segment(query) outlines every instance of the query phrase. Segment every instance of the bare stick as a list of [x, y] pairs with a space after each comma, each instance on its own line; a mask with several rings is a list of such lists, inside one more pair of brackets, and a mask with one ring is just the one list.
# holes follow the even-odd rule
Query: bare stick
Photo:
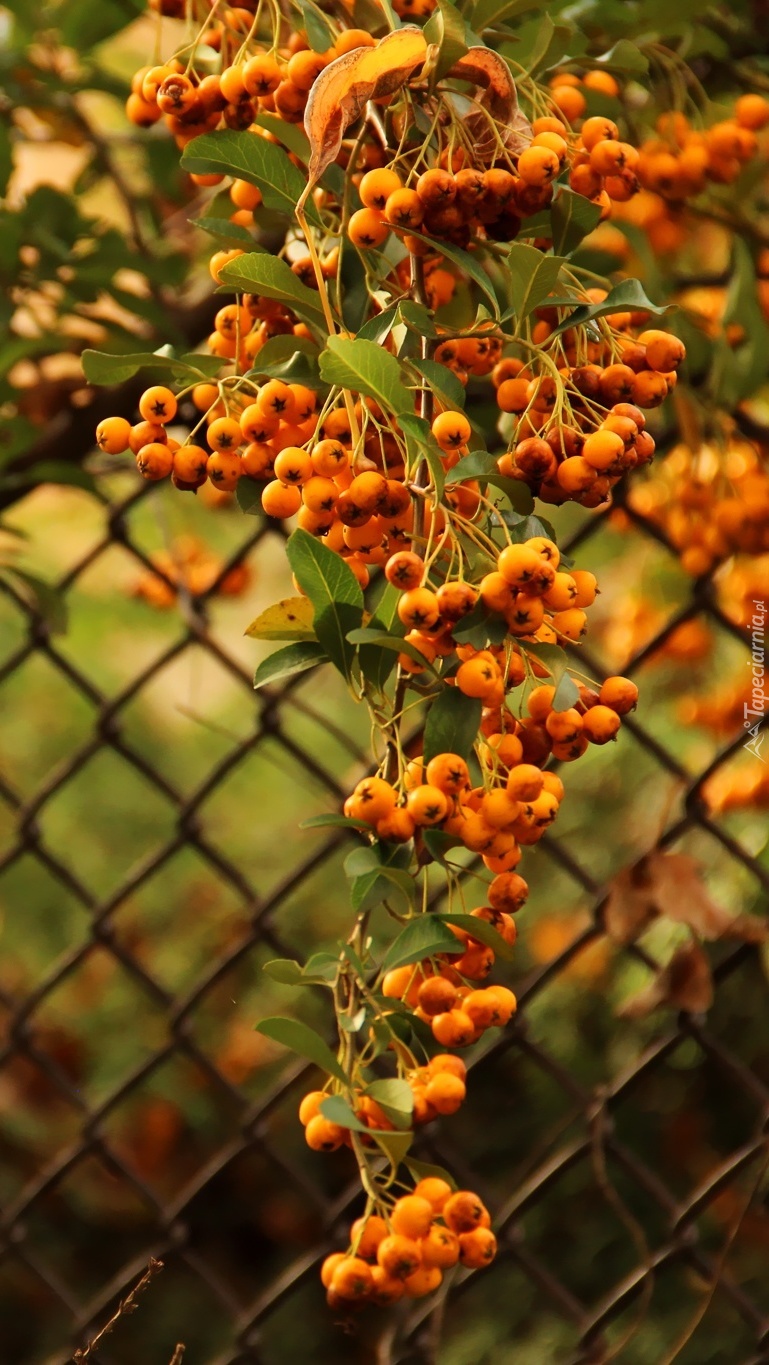
[[[148, 1288], [152, 1280], [163, 1268], [163, 1262], [154, 1258], [150, 1258], [147, 1269], [142, 1277], [125, 1298], [120, 1301], [116, 1310], [112, 1317], [88, 1343], [85, 1348], [77, 1349], [72, 1358], [76, 1365], [82, 1365], [116, 1325], [119, 1319], [136, 1310], [139, 1296]], [[171, 1365], [177, 1365], [182, 1358], [179, 1352], [185, 1348], [177, 1346]]]

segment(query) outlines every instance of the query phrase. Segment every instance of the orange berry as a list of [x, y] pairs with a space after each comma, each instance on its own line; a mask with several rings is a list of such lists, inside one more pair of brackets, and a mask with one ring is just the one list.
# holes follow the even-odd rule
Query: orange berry
[[390, 226], [383, 219], [380, 213], [371, 208], [363, 208], [352, 214], [349, 220], [347, 230], [349, 238], [353, 245], [362, 250], [372, 250], [384, 243], [390, 233]]
[[426, 1098], [438, 1114], [447, 1115], [455, 1113], [460, 1107], [466, 1096], [466, 1088], [463, 1081], [449, 1073], [440, 1073], [430, 1079], [425, 1089]]
[[322, 1264], [320, 1275], [321, 1281], [324, 1287], [328, 1289], [330, 1287], [333, 1275], [338, 1266], [347, 1259], [345, 1253], [341, 1252], [337, 1252], [331, 1254], [325, 1258]]
[[[446, 1269], [458, 1263], [460, 1246], [458, 1235], [450, 1229], [435, 1222], [423, 1240], [421, 1246], [423, 1262], [427, 1266], [436, 1266], [442, 1269]], [[446, 1198], [450, 1197], [451, 1189], [447, 1186], [449, 1193]]]
[[371, 1269], [367, 1262], [359, 1257], [349, 1256], [337, 1264], [331, 1277], [330, 1290], [344, 1299], [353, 1299], [366, 1297], [373, 1285]]
[[300, 1104], [298, 1114], [300, 1122], [306, 1127], [309, 1122], [320, 1113], [320, 1105], [326, 1097], [325, 1091], [313, 1091], [304, 1096]]
[[421, 1261], [421, 1251], [418, 1243], [411, 1238], [398, 1234], [394, 1234], [385, 1238], [379, 1245], [377, 1251], [377, 1262], [387, 1275], [395, 1279], [404, 1280], [418, 1268]]
[[470, 439], [472, 430], [467, 417], [461, 412], [446, 411], [437, 415], [432, 424], [432, 433], [436, 440], [443, 450], [449, 451], [456, 450]]
[[440, 976], [434, 976], [423, 982], [419, 989], [418, 996], [418, 1004], [423, 1013], [431, 1017], [452, 1009], [457, 999], [457, 991], [452, 982]]
[[422, 1265], [405, 1279], [405, 1292], [410, 1297], [419, 1298], [433, 1292], [440, 1286], [442, 1279], [441, 1270], [435, 1266]]
[[460, 1191], [451, 1195], [443, 1207], [442, 1215], [448, 1227], [459, 1235], [471, 1232], [482, 1225], [488, 1215], [484, 1205], [476, 1193], [469, 1191]]
[[413, 1194], [404, 1196], [397, 1200], [390, 1215], [390, 1221], [394, 1233], [416, 1240], [425, 1236], [429, 1229], [433, 1218], [433, 1206], [429, 1201], [418, 1195]]
[[402, 188], [402, 182], [400, 176], [395, 172], [386, 168], [379, 168], [365, 173], [358, 188], [361, 201], [366, 208], [377, 210], [381, 213], [385, 208], [389, 196]]
[[96, 429], [96, 441], [100, 449], [106, 453], [113, 454], [119, 454], [128, 450], [131, 434], [131, 424], [124, 418], [116, 416], [104, 419], [99, 423]]
[[328, 1152], [336, 1150], [341, 1145], [345, 1137], [345, 1129], [325, 1118], [322, 1114], [318, 1115], [310, 1119], [305, 1129], [305, 1138], [308, 1145], [312, 1150]]
[[432, 1032], [437, 1041], [444, 1046], [460, 1047], [465, 1046], [473, 1040], [475, 1033], [475, 1027], [469, 1016], [460, 1008], [456, 1008], [434, 1017], [431, 1022]]
[[638, 697], [638, 687], [630, 680], [620, 676], [613, 676], [606, 679], [600, 688], [599, 699], [601, 704], [611, 709], [621, 716], [626, 714], [635, 708]]
[[417, 826], [433, 826], [441, 822], [447, 815], [449, 811], [449, 800], [446, 794], [437, 787], [430, 784], [424, 784], [409, 792], [407, 800], [407, 808]]
[[497, 1240], [490, 1228], [478, 1227], [473, 1230], [459, 1235], [460, 1260], [463, 1265], [473, 1269], [482, 1268], [491, 1263], [497, 1252]]
[[294, 515], [298, 512], [301, 505], [301, 493], [299, 488], [285, 485], [277, 479], [265, 485], [261, 499], [263, 509], [267, 515], [279, 519], [285, 519]]
[[440, 1214], [445, 1203], [452, 1193], [452, 1188], [446, 1181], [438, 1177], [423, 1177], [414, 1188], [414, 1193], [425, 1199], [431, 1204], [436, 1215]]
[[384, 1219], [377, 1215], [372, 1214], [365, 1218], [357, 1219], [352, 1225], [350, 1231], [350, 1243], [355, 1249], [355, 1255], [367, 1261], [376, 1260], [376, 1254], [380, 1243], [388, 1234], [388, 1228]]
[[599, 703], [588, 710], [583, 719], [583, 731], [588, 740], [599, 745], [607, 743], [615, 737], [620, 728], [621, 721], [617, 711]]

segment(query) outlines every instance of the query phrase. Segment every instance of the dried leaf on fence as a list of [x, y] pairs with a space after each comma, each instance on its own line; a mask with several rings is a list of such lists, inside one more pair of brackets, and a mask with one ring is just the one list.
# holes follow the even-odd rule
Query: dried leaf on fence
[[704, 884], [699, 864], [690, 855], [656, 850], [613, 878], [604, 913], [607, 932], [614, 940], [625, 944], [635, 939], [657, 917], [664, 916], [675, 922], [685, 924], [703, 939], [712, 940], [724, 937], [736, 937], [748, 942], [763, 942], [769, 937], [769, 923], [753, 915], [733, 916], [713, 900]]
[[314, 81], [306, 107], [304, 124], [312, 153], [309, 166], [309, 181], [314, 184], [338, 154], [346, 129], [359, 118], [367, 102], [390, 94], [402, 87], [418, 67], [424, 63], [427, 53], [427, 43], [421, 30], [415, 26], [406, 25], [384, 37], [375, 47], [355, 49], [332, 61]]
[[693, 1013], [704, 1013], [710, 1008], [713, 998], [713, 983], [710, 967], [705, 953], [697, 942], [691, 941], [677, 949], [668, 965], [660, 971], [651, 984], [629, 999], [617, 1012], [619, 1017], [635, 1019], [643, 1018], [660, 1006], [666, 1005]]
[[484, 47], [473, 47], [448, 72], [449, 77], [474, 83], [476, 88], [483, 91], [478, 102], [485, 113], [477, 109], [468, 115], [464, 121], [468, 132], [474, 143], [474, 152], [482, 160], [491, 161], [496, 159], [498, 144], [489, 123], [490, 119], [497, 127], [500, 139], [510, 153], [517, 155], [530, 144], [533, 134], [530, 123], [519, 107], [516, 86], [506, 62], [496, 53]]

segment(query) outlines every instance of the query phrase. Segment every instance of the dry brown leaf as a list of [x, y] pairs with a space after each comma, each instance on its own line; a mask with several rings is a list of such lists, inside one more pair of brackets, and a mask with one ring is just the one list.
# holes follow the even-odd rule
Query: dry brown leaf
[[367, 102], [390, 94], [402, 87], [418, 67], [424, 64], [428, 49], [422, 30], [415, 26], [407, 25], [383, 37], [375, 47], [354, 49], [331, 62], [321, 73], [312, 86], [305, 111], [304, 126], [311, 148], [309, 179], [312, 185], [338, 155], [346, 129], [359, 118]]
[[487, 111], [486, 115], [476, 109], [463, 121], [474, 142], [474, 151], [480, 160], [491, 161], [497, 158], [498, 144], [489, 123], [490, 118], [496, 126], [503, 144], [510, 153], [516, 156], [528, 146], [533, 136], [531, 125], [519, 107], [516, 87], [508, 66], [498, 54], [484, 47], [473, 47], [448, 71], [448, 76], [475, 84], [476, 88], [483, 91], [478, 103]]
[[625, 869], [612, 881], [604, 914], [607, 932], [616, 941], [624, 943], [632, 941], [657, 917], [664, 916], [675, 922], [687, 925], [703, 939], [714, 940], [723, 937], [736, 937], [748, 942], [764, 942], [769, 936], [769, 923], [755, 916], [747, 915], [734, 916], [713, 901], [704, 884], [700, 865], [690, 855], [656, 850], [643, 858], [631, 868]]
[[705, 1013], [713, 1002], [713, 982], [709, 963], [703, 950], [697, 942], [692, 941], [676, 949], [669, 964], [660, 971], [651, 984], [629, 999], [617, 1012], [619, 1017], [636, 1019], [645, 1017], [658, 1007], [665, 1005], [692, 1013]]

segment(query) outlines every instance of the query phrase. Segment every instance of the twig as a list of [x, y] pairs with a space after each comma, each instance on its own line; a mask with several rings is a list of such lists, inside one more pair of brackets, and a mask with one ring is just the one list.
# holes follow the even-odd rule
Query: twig
[[179, 1342], [176, 1347], [172, 1358], [169, 1365], [181, 1365], [185, 1351], [185, 1345]]
[[[119, 1319], [136, 1310], [139, 1296], [148, 1288], [152, 1280], [163, 1268], [163, 1262], [154, 1258], [150, 1258], [147, 1269], [142, 1277], [125, 1298], [120, 1301], [116, 1310], [112, 1317], [88, 1343], [85, 1348], [78, 1348], [72, 1358], [76, 1365], [82, 1365], [99, 1345], [106, 1335], [112, 1331]], [[179, 1352], [185, 1348], [177, 1346], [171, 1365], [177, 1365], [182, 1358]]]

